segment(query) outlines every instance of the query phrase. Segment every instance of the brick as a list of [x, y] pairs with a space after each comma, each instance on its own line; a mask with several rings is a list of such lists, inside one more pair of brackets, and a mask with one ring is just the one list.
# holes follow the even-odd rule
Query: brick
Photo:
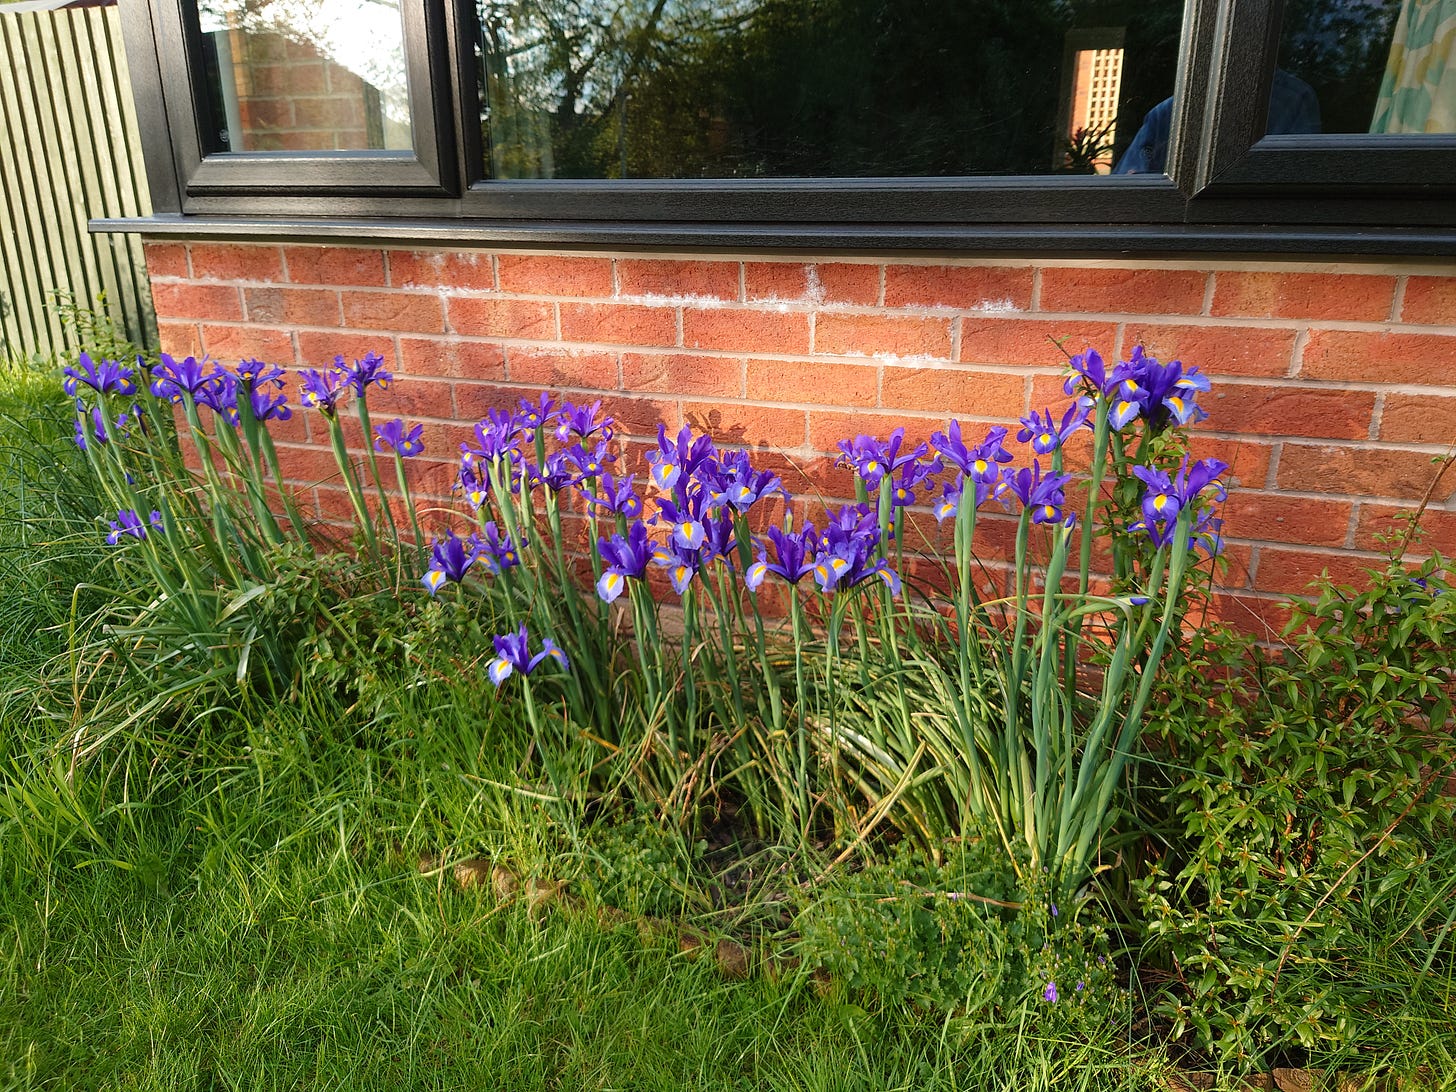
[[201, 329], [203, 347], [207, 353], [227, 363], [255, 357], [267, 363], [286, 364], [294, 358], [294, 347], [290, 336], [286, 331], [248, 326], [204, 325]]
[[870, 306], [878, 303], [880, 287], [880, 265], [864, 263], [831, 263], [809, 264], [786, 262], [748, 262], [743, 264], [746, 298], [750, 301], [777, 301]]
[[1388, 318], [1394, 294], [1395, 277], [1384, 275], [1243, 271], [1215, 272], [1211, 314], [1222, 316], [1380, 322]]
[[158, 321], [159, 340], [161, 351], [178, 358], [182, 358], [189, 355], [196, 356], [203, 352], [199, 326], [195, 323], [186, 323]]
[[500, 255], [497, 260], [500, 290], [513, 293], [569, 297], [610, 297], [614, 291], [611, 259], [606, 258], [545, 255]]
[[1024, 311], [1030, 308], [1034, 272], [1030, 268], [898, 265], [887, 265], [885, 273], [885, 306], [890, 307], [951, 307], [962, 310], [985, 311]]
[[983, 418], [1014, 419], [1026, 413], [1026, 377], [1018, 374], [968, 371], [959, 369], [885, 366], [883, 378], [883, 404], [888, 409], [932, 411], [948, 417], [965, 416]]
[[1404, 323], [1435, 325], [1456, 325], [1456, 277], [1410, 276], [1407, 281], [1399, 320]]
[[159, 319], [190, 319], [220, 321], [241, 321], [243, 317], [242, 304], [239, 290], [236, 286], [182, 283], [178, 284], [159, 283], [152, 286], [152, 293], [155, 310]]
[[187, 248], [184, 244], [148, 242], [144, 247], [146, 265], [150, 278], [168, 277], [185, 278], [189, 276]]
[[[677, 401], [625, 396], [613, 396], [608, 408], [616, 420], [619, 435], [656, 437], [659, 424], [665, 427], [669, 434], [675, 435], [683, 422]], [[641, 466], [641, 459], [623, 463], [629, 469], [635, 471]]]
[[445, 287], [469, 291], [489, 291], [495, 289], [495, 274], [490, 254], [476, 251], [449, 252], [429, 251], [388, 251], [389, 284], [401, 288], [417, 287], [432, 288]]
[[1187, 365], [1199, 367], [1203, 373], [1215, 377], [1221, 375], [1282, 377], [1288, 374], [1296, 339], [1296, 331], [1247, 327], [1129, 324], [1124, 333], [1124, 355], [1130, 354], [1133, 346], [1142, 345], [1147, 352], [1163, 361], [1180, 360]]
[[460, 382], [453, 384], [456, 419], [473, 421], [483, 419], [493, 409], [515, 410], [526, 392], [513, 388], [502, 387], [487, 383]]
[[398, 367], [394, 339], [386, 335], [334, 332], [298, 331], [295, 336], [298, 344], [298, 358], [300, 367], [321, 369], [332, 365], [336, 356], [343, 356], [348, 363], [361, 358], [367, 353], [375, 352], [384, 358], [387, 370], [393, 371]]
[[1038, 320], [1018, 318], [999, 318], [967, 317], [961, 319], [960, 361], [964, 363], [987, 364], [1016, 364], [1059, 369], [1064, 368], [1070, 355], [1091, 347], [1097, 349], [1111, 362], [1117, 331], [1116, 324], [1078, 320]]
[[708, 309], [685, 308], [683, 312], [683, 345], [691, 349], [706, 349], [753, 353], [807, 355], [809, 348], [809, 317], [808, 313], [734, 308]]
[[1380, 440], [1411, 443], [1448, 444], [1456, 443], [1456, 397], [1409, 395], [1393, 393], [1387, 395], [1381, 417]]
[[1224, 522], [1223, 533], [1226, 537], [1339, 548], [1345, 545], [1353, 503], [1347, 500], [1331, 500], [1282, 496], [1278, 494], [1236, 489], [1224, 503], [1221, 512]]
[[1315, 330], [1310, 332], [1299, 374], [1304, 378], [1360, 381], [1364, 382], [1456, 385], [1456, 336], [1432, 334]]
[[501, 346], [488, 343], [430, 338], [400, 338], [401, 359], [400, 369], [402, 373], [480, 380], [500, 380], [506, 377], [505, 351]]
[[415, 419], [425, 417], [451, 421], [456, 418], [451, 383], [447, 380], [412, 377], [408, 380], [395, 382], [386, 389], [370, 390], [369, 405], [372, 419], [381, 420], [397, 416]]
[[1268, 547], [1262, 547], [1260, 551], [1254, 578], [1255, 590], [1298, 595], [1315, 593], [1310, 584], [1326, 573], [1336, 584], [1360, 586], [1368, 583], [1368, 568], [1381, 565], [1379, 561], [1344, 553], [1325, 553]]
[[1252, 583], [1251, 579], [1253, 547], [1247, 544], [1235, 542], [1225, 542], [1214, 564], [1214, 585], [1224, 589], [1248, 589]]
[[872, 435], [885, 440], [896, 427], [905, 428], [905, 442], [912, 445], [928, 440], [931, 434], [944, 428], [946, 422], [934, 419], [902, 417], [891, 413], [852, 413], [815, 410], [809, 414], [809, 445], [813, 450], [825, 453], [835, 453], [840, 442], [861, 434]]
[[288, 268], [288, 279], [291, 283], [333, 286], [381, 287], [386, 284], [384, 256], [381, 250], [366, 248], [309, 246], [290, 246], [283, 249]]
[[312, 483], [341, 480], [338, 465], [330, 449], [323, 446], [305, 446], [282, 443], [276, 443], [276, 448], [284, 478], [292, 481]]
[[620, 294], [624, 296], [647, 296], [677, 298], [700, 298], [735, 301], [739, 298], [739, 263], [732, 262], [689, 260], [619, 259], [616, 264]]
[[677, 313], [675, 308], [620, 304], [563, 303], [559, 305], [562, 338], [570, 341], [645, 346], [671, 347], [677, 343]]
[[546, 302], [491, 298], [452, 297], [446, 301], [450, 330], [460, 334], [530, 340], [554, 340], [556, 336], [555, 305]]
[[1282, 598], [1268, 598], [1254, 595], [1224, 593], [1213, 596], [1208, 614], [1211, 620], [1222, 623], [1267, 643], [1282, 643], [1282, 634], [1290, 618], [1288, 602]]
[[[1285, 443], [1279, 460], [1278, 485], [1280, 489], [1344, 494], [1352, 496], [1401, 498], [1418, 500], [1424, 496], [1438, 473], [1430, 455], [1397, 449], [1378, 449]], [[1456, 481], [1447, 480], [1437, 502], [1444, 502], [1449, 495], [1456, 495]]]
[[260, 287], [243, 289], [249, 322], [276, 325], [321, 326], [339, 326], [343, 323], [338, 291], [329, 289], [296, 289], [272, 287]]
[[[294, 114], [294, 122], [297, 127], [315, 128], [335, 131], [361, 125], [362, 103], [338, 97], [322, 96], [302, 97], [295, 93], [291, 98]], [[340, 140], [340, 147], [350, 146]]]
[[1386, 505], [1366, 502], [1361, 504], [1356, 528], [1355, 541], [1356, 549], [1384, 552], [1392, 547], [1382, 537], [1408, 541], [1407, 554], [1426, 555], [1433, 549], [1447, 556], [1456, 556], [1456, 511], [1440, 507], [1428, 507], [1420, 513], [1419, 527], [1422, 532], [1420, 536], [1407, 539], [1408, 517], [1417, 511], [1417, 505], [1402, 506]]
[[443, 302], [438, 295], [422, 293], [347, 291], [341, 292], [345, 324], [351, 327], [402, 332], [441, 333], [445, 331]]
[[1362, 440], [1368, 438], [1376, 395], [1364, 391], [1332, 390], [1328, 388], [1215, 383], [1210, 391], [1199, 395], [1198, 402], [1211, 416], [1197, 427], [1262, 435], [1279, 435]]
[[752, 397], [772, 398], [777, 401], [844, 406], [870, 407], [877, 404], [880, 370], [879, 364], [842, 364], [817, 361], [795, 361], [749, 360], [747, 364], [746, 389]]
[[696, 429], [709, 433], [719, 443], [753, 447], [764, 446], [781, 449], [798, 449], [804, 445], [807, 413], [801, 409], [786, 409], [723, 401], [709, 402], [683, 402], [683, 418]]
[[239, 103], [240, 113], [244, 129], [251, 136], [257, 135], [252, 130], [291, 129], [294, 125], [294, 117], [291, 100], [285, 97], [255, 97]]
[[1217, 459], [1229, 467], [1221, 477], [1225, 484], [1231, 491], [1239, 488], [1260, 489], [1266, 485], [1274, 445], [1259, 442], [1215, 437], [1196, 432], [1190, 437], [1189, 454], [1191, 459]]
[[624, 353], [621, 358], [622, 388], [627, 391], [688, 396], [708, 396], [743, 397], [744, 363], [742, 358], [693, 355], [682, 353], [652, 354]]
[[618, 358], [615, 352], [595, 350], [555, 349], [526, 349], [513, 347], [508, 352], [508, 374], [513, 382], [548, 387], [565, 387], [609, 391], [618, 389]]
[[815, 316], [814, 351], [818, 354], [851, 355], [890, 355], [906, 357], [926, 357], [949, 359], [951, 352], [951, 320], [934, 317], [846, 314], [824, 312]]
[[282, 253], [279, 247], [220, 244], [192, 243], [189, 248], [194, 278], [202, 280], [221, 280], [277, 282], [283, 279]]
[[807, 509], [801, 502], [806, 499], [836, 498], [841, 502], [853, 499], [855, 494], [853, 473], [850, 469], [836, 465], [836, 458], [831, 456], [797, 457], [776, 450], [755, 455], [754, 466], [775, 472], [780, 478], [781, 483], [795, 501], [795, 527], [802, 527], [807, 520], [821, 529], [824, 525], [822, 506], [812, 503]]
[[1207, 273], [1195, 270], [1137, 269], [1058, 267], [1042, 269], [1039, 309], [1046, 312], [1138, 314], [1177, 314], [1196, 315], [1201, 313]]

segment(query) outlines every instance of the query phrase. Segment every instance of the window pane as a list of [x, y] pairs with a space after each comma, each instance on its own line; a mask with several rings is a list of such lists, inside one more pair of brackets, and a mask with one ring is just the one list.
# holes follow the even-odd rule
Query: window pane
[[1183, 1], [1175, 0], [476, 0], [486, 177], [497, 178], [885, 177], [1162, 171], [1164, 164]]
[[410, 149], [412, 142], [399, 0], [199, 0], [199, 17], [212, 118], [211, 131], [204, 134], [209, 152], [308, 151]]
[[1285, 7], [1279, 62], [1270, 103], [1269, 133], [1456, 133], [1456, 0], [1289, 0]]

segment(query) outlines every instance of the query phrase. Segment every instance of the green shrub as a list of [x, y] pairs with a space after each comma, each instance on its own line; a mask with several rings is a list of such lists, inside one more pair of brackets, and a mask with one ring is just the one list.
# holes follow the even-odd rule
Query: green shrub
[[[1456, 648], [1456, 596], [1437, 556], [1413, 571], [1397, 561], [1373, 573], [1363, 591], [1322, 581], [1312, 602], [1295, 606], [1286, 654], [1256, 654], [1247, 642], [1222, 631], [1205, 629], [1175, 670], [1150, 729], [1161, 741], [1170, 781], [1163, 799], [1170, 825], [1167, 843], [1137, 885], [1148, 936], [1145, 955], [1168, 969], [1174, 981], [1161, 1006], [1175, 1030], [1228, 1063], [1249, 1066], [1279, 1049], [1334, 1051], [1362, 1037], [1371, 1021], [1405, 1002], [1412, 979], [1451, 966], [1449, 901], [1455, 885], [1435, 856], [1452, 835], [1452, 799], [1445, 793], [1456, 755], [1449, 719], [1453, 693], [1452, 650]], [[1377, 976], [1364, 969], [1377, 957], [1385, 969]]]

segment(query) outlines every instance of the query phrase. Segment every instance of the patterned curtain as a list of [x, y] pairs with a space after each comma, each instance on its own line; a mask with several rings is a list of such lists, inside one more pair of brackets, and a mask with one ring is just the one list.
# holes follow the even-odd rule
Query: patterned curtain
[[1371, 133], [1456, 133], [1456, 0], [1404, 0], [1394, 33], [1390, 54], [1370, 129]]

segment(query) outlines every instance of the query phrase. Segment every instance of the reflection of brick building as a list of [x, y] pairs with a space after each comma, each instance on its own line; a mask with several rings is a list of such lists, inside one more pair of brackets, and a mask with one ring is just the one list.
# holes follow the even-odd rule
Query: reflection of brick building
[[1068, 137], [1075, 140], [1079, 132], [1095, 134], [1096, 143], [1107, 150], [1092, 159], [1098, 173], [1107, 173], [1111, 168], [1122, 73], [1123, 48], [1085, 49], [1078, 52]]
[[[273, 33], [231, 30], [218, 42], [231, 151], [289, 151], [375, 149], [386, 147], [379, 91], [338, 63], [320, 54], [312, 44]], [[223, 55], [224, 48], [230, 52], [231, 66]], [[228, 86], [229, 67], [232, 74], [232, 87]], [[227, 101], [231, 89], [235, 104]]]

